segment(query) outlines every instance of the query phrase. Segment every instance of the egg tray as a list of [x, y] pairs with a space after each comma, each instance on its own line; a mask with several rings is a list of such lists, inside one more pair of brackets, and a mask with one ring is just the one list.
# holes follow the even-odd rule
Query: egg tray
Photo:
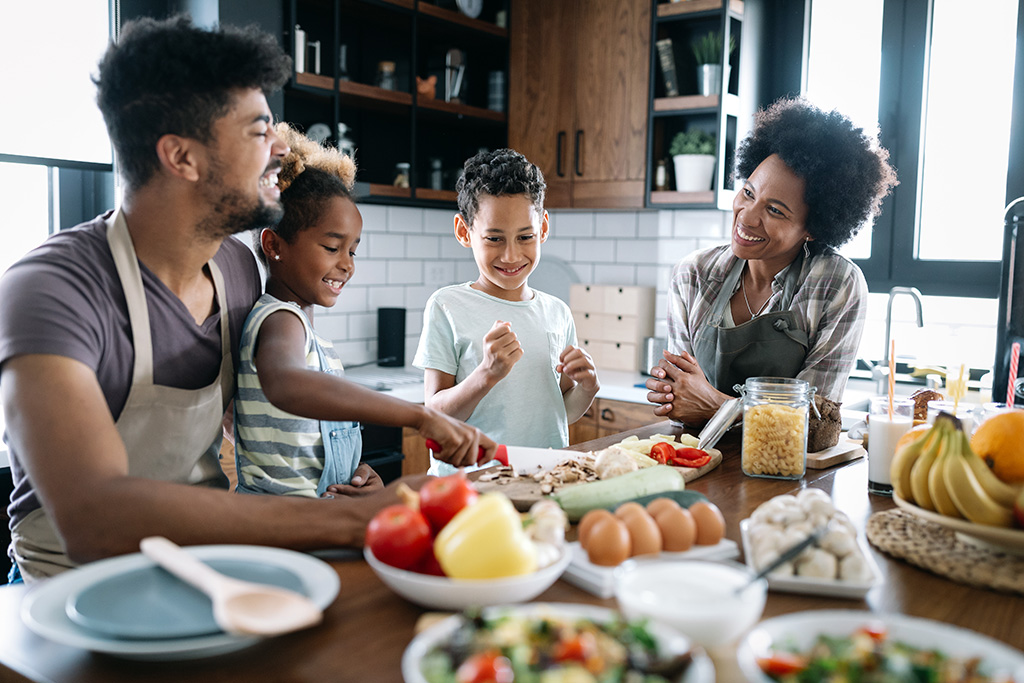
[[[586, 552], [577, 541], [566, 544], [571, 556], [571, 560], [561, 578], [566, 581], [602, 599], [614, 597], [614, 572], [617, 567], [606, 567], [593, 564], [588, 558]], [[694, 546], [686, 552], [660, 553], [659, 557], [674, 559], [727, 560], [739, 557], [739, 547], [733, 540], [723, 539], [715, 545]]]

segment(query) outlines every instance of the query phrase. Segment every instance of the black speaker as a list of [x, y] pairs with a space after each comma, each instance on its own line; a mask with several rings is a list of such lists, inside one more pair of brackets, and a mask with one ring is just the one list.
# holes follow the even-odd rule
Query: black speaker
[[379, 308], [378, 313], [378, 365], [382, 367], [400, 367], [404, 366], [406, 308]]

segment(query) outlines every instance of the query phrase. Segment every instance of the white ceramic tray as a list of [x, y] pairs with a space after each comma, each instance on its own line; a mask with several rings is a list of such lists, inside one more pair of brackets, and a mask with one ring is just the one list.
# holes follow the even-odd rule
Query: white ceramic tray
[[[578, 542], [572, 542], [567, 545], [572, 558], [561, 578], [600, 598], [607, 599], [614, 595], [614, 575], [615, 567], [603, 567], [590, 562], [587, 555]], [[661, 553], [660, 556], [675, 559], [694, 559], [721, 560], [737, 558], [740, 553], [737, 544], [729, 539], [724, 539], [715, 545], [694, 546], [688, 551], [680, 553]]]
[[[825, 579], [796, 576], [767, 576], [769, 590], [773, 591], [856, 599], [861, 599], [876, 585], [881, 581], [880, 570], [862, 539], [859, 535], [856, 540], [873, 576], [872, 581], [858, 582], [835, 579]], [[749, 531], [750, 519], [741, 521], [740, 525], [745, 563], [757, 572], [753, 559], [753, 549]]]

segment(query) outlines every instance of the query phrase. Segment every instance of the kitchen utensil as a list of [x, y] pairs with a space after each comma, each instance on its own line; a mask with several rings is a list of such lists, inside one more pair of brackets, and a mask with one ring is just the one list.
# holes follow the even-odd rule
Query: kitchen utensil
[[461, 98], [463, 89], [463, 80], [465, 69], [465, 56], [464, 51], [454, 48], [447, 51], [445, 62], [445, 102], [461, 102]]
[[179, 578], [206, 593], [212, 601], [215, 621], [228, 633], [239, 635], [277, 635], [317, 625], [322, 619], [322, 610], [307, 597], [293, 591], [231, 578], [216, 571], [166, 538], [155, 536], [143, 539], [140, 544], [142, 553]]
[[307, 49], [307, 42], [306, 31], [302, 29], [297, 23], [294, 30], [294, 67], [296, 73], [300, 73], [305, 72], [306, 57]]
[[706, 451], [714, 447], [728, 429], [732, 426], [742, 413], [743, 407], [741, 398], [734, 398], [725, 402], [698, 435], [698, 448]]
[[809, 546], [819, 540], [826, 530], [826, 526], [820, 526], [813, 531], [806, 538], [788, 548], [775, 559], [764, 567], [746, 583], [737, 587], [734, 592], [737, 595], [741, 594], [750, 585], [766, 577], [773, 571], [782, 565], [794, 559]]

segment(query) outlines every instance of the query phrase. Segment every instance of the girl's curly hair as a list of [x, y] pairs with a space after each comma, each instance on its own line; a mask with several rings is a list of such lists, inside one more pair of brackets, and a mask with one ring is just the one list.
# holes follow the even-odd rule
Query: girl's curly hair
[[753, 131], [740, 145], [737, 151], [737, 176], [748, 179], [762, 161], [775, 153], [797, 175], [805, 181], [805, 201], [809, 210], [805, 228], [815, 239], [811, 244], [838, 247], [852, 239], [866, 221], [878, 216], [883, 198], [898, 184], [896, 172], [888, 162], [890, 153], [838, 111], [825, 112], [801, 98], [779, 100], [757, 114]]
[[275, 132], [290, 148], [290, 152], [283, 158], [278, 177], [278, 186], [281, 190], [281, 200], [285, 210], [283, 219], [272, 229], [288, 243], [292, 243], [297, 233], [317, 223], [321, 218], [326, 206], [326, 200], [332, 197], [343, 197], [354, 201], [352, 192], [356, 173], [356, 164], [352, 158], [331, 147], [325, 147], [310, 139], [287, 123], [278, 123], [275, 127]]

